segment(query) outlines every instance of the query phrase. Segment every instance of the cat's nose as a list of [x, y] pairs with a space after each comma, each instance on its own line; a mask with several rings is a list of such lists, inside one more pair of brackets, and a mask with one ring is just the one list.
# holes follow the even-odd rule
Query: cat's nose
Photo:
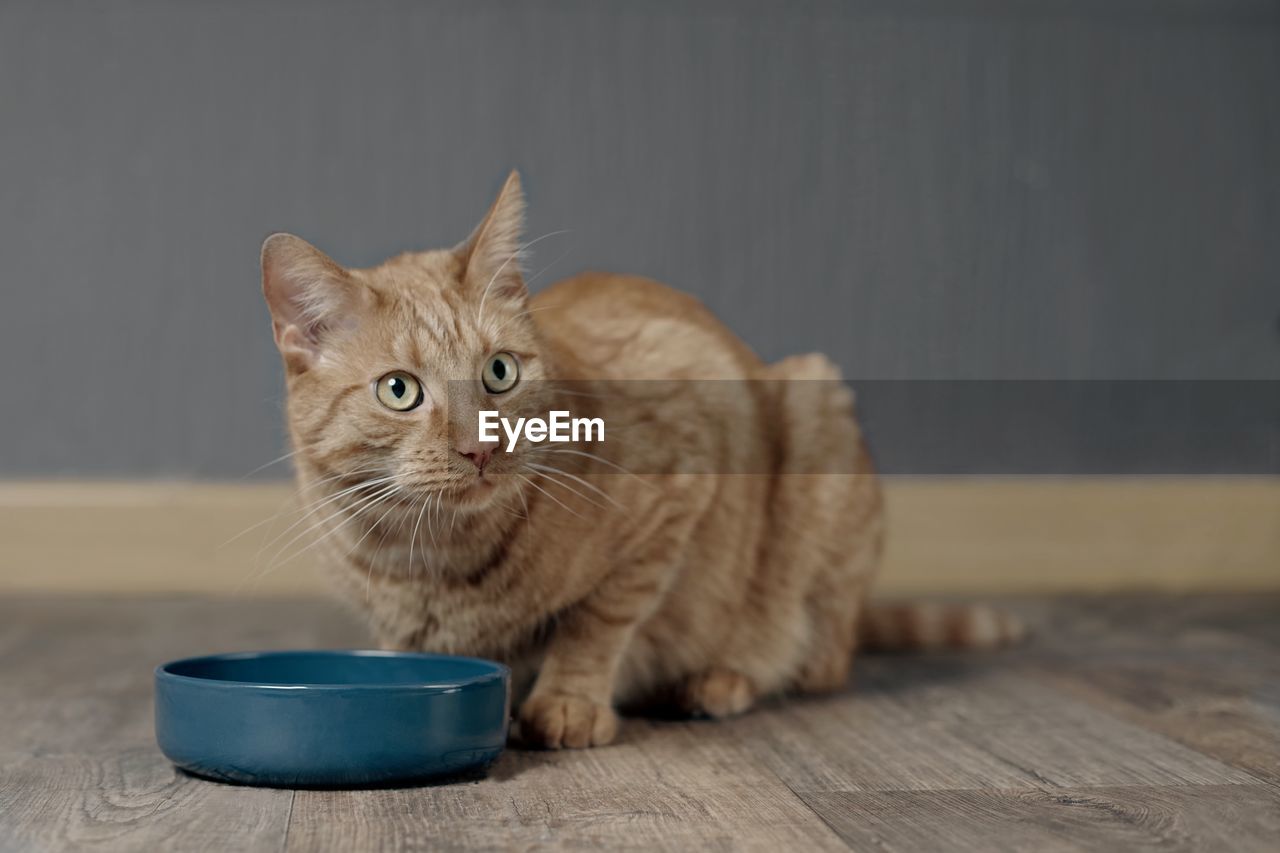
[[476, 467], [479, 473], [483, 473], [485, 467], [491, 458], [493, 453], [493, 449], [480, 446], [472, 448], [460, 448], [456, 451], [461, 455], [471, 461]]

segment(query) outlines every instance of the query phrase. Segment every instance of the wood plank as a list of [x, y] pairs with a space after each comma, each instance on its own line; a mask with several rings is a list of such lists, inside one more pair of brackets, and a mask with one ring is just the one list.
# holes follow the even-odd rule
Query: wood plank
[[845, 850], [844, 845], [800, 799], [753, 757], [731, 733], [708, 725], [627, 720], [620, 743], [601, 749], [552, 753], [509, 750], [484, 780], [469, 784], [372, 791], [298, 791], [290, 824], [289, 847], [295, 850], [405, 849], [464, 850], [504, 848], [701, 850], [710, 849], [774, 851], [780, 849]]
[[212, 602], [198, 598], [166, 599], [0, 598], [0, 623], [10, 627], [0, 638], [0, 715], [7, 723], [0, 727], [0, 752], [97, 754], [125, 748], [143, 748], [153, 745], [152, 688], [154, 667], [168, 659], [214, 652], [270, 648], [346, 647], [368, 645], [357, 622], [335, 604], [323, 601], [253, 600]]
[[88, 846], [105, 849], [220, 849], [277, 850], [283, 846], [293, 792], [218, 785], [179, 773], [160, 753], [154, 742], [152, 707], [152, 668], [162, 660], [217, 650], [350, 644], [359, 627], [335, 605], [319, 601], [211, 601], [200, 599], [0, 598], [0, 720], [0, 849], [29, 850]]
[[1052, 680], [1061, 689], [1123, 719], [1243, 770], [1261, 780], [1280, 785], [1280, 718], [1274, 698], [1265, 704], [1201, 670], [1155, 665], [1129, 666], [1123, 663], [1114, 663], [1085, 672], [1079, 668], [1055, 671], [1049, 663], [1036, 677]]
[[1086, 702], [1272, 783], [1280, 784], [1280, 660], [1272, 636], [1279, 621], [1279, 599], [1235, 596], [1208, 596], [1173, 600], [1130, 599], [1097, 601], [1088, 599], [1061, 602], [1055, 609], [1067, 635], [1056, 639], [1025, 670], [1028, 676], [1046, 681]]
[[1273, 851], [1280, 832], [1280, 801], [1275, 790], [1265, 785], [1153, 787], [1094, 787], [1074, 789], [818, 792], [803, 794], [806, 800], [853, 848], [892, 851], [1083, 851], [1116, 850], [1202, 851], [1206, 850]]
[[845, 850], [845, 845], [802, 803], [778, 799], [772, 792], [748, 785], [728, 784], [709, 789], [684, 789], [618, 779], [613, 785], [589, 790], [578, 787], [562, 789], [498, 783], [425, 789], [352, 792], [299, 792], [289, 830], [290, 851], [382, 849], [415, 850], [571, 849], [700, 850], [754, 850], [771, 853], [780, 849]]
[[[879, 589], [886, 594], [1022, 593], [1133, 589], [1280, 589], [1280, 480], [1237, 478], [1072, 478], [891, 478], [886, 483], [890, 543]], [[126, 483], [0, 483], [0, 592], [202, 593], [220, 595], [315, 595], [328, 587], [306, 555], [271, 569], [274, 550], [305, 528], [301, 526], [264, 551], [262, 547], [298, 519], [288, 484]]]
[[284, 847], [292, 791], [235, 787], [202, 781], [178, 772], [154, 747], [106, 751], [96, 756], [82, 753], [51, 756], [31, 756], [0, 769], [0, 850], [59, 850], [88, 847], [106, 850], [225, 850], [275, 851]]
[[[429, 826], [446, 827], [444, 836], [430, 836], [430, 847], [443, 838], [470, 838], [477, 847], [491, 844], [505, 825], [495, 816], [509, 813], [510, 830], [569, 843], [598, 841], [623, 830], [652, 844], [724, 846], [757, 838], [772, 844], [799, 838], [815, 849], [844, 849], [842, 844], [785, 785], [728, 741], [704, 746], [705, 727], [633, 721], [624, 730], [623, 743], [605, 750], [556, 754], [511, 751], [483, 783], [388, 791], [300, 791], [290, 843], [295, 849], [342, 848], [349, 836], [334, 830], [335, 819], [370, 842], [414, 844], [420, 829], [404, 823], [406, 814], [430, 813]], [[90, 785], [65, 778], [100, 772], [125, 754], [133, 766], [161, 775], [170, 768], [152, 744], [151, 669], [156, 659], [223, 649], [359, 645], [362, 629], [348, 614], [325, 602], [281, 600], [251, 601], [50, 599], [0, 600], [0, 624], [23, 626], [21, 632], [9, 630], [0, 662], [8, 677], [0, 682], [0, 710], [9, 724], [0, 729], [0, 773], [37, 799], [15, 801], [6, 821], [44, 823], [90, 795], [69, 789]], [[91, 820], [73, 831], [85, 842], [141, 846], [150, 837], [139, 828], [115, 837]], [[223, 792], [200, 808], [217, 809], [221, 798], [236, 799], [236, 789], [179, 776], [174, 784]], [[152, 804], [170, 796], [180, 810], [193, 795], [152, 784], [137, 800]], [[170, 827], [141, 806], [135, 822], [163, 835]], [[473, 831], [479, 812], [495, 827], [489, 835]], [[175, 831], [185, 843], [194, 839], [199, 826]]]
[[[1052, 602], [1051, 609], [1060, 621], [1071, 626], [1074, 634], [1095, 632], [1100, 625], [1111, 642], [1122, 639], [1151, 648], [1167, 648], [1167, 643], [1175, 643], [1191, 652], [1216, 647], [1240, 649], [1239, 638], [1280, 647], [1280, 594], [1260, 591], [1249, 595], [1213, 592], [1161, 597], [1148, 594], [1100, 595], [1060, 597]], [[1274, 571], [1280, 576], [1279, 560]]]
[[216, 649], [359, 644], [363, 629], [334, 604], [310, 600], [100, 599], [48, 597], [0, 601], [0, 851], [88, 846], [110, 849], [348, 849], [378, 846], [418, 849], [541, 848], [624, 846], [651, 849], [839, 849], [879, 844], [891, 849], [1248, 848], [1276, 827], [1275, 781], [1280, 722], [1275, 685], [1280, 656], [1265, 629], [1274, 599], [1207, 601], [1153, 596], [1022, 601], [1010, 605], [1035, 623], [1034, 642], [1012, 653], [867, 657], [860, 662], [853, 690], [826, 699], [773, 701], [753, 714], [723, 722], [627, 721], [619, 745], [594, 751], [554, 753], [509, 750], [487, 776], [442, 785], [372, 791], [268, 791], [208, 783], [176, 772], [155, 749], [151, 728], [151, 668], [154, 660]]
[[912, 703], [855, 689], [854, 693], [835, 697], [788, 701], [739, 719], [717, 723], [718, 731], [707, 736], [724, 735], [756, 745], [767, 765], [793, 790], [853, 790], [930, 789], [954, 787], [1026, 786], [1037, 781], [1030, 773], [972, 745], [912, 710]]
[[851, 693], [826, 700], [786, 702], [773, 716], [762, 714], [731, 725], [760, 727], [770, 766], [794, 790], [909, 790], [1099, 785], [1246, 784], [1258, 781], [1252, 776], [1134, 724], [1118, 718], [1018, 671], [1016, 654], [867, 658]]

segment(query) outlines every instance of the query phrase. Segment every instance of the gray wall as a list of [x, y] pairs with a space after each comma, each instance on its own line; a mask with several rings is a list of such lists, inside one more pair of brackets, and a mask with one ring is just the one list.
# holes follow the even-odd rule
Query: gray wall
[[[538, 283], [591, 266], [648, 274], [698, 294], [766, 357], [823, 349], [859, 379], [1280, 379], [1280, 5], [1273, 2], [992, 2], [414, 3], [27, 3], [0, 2], [0, 475], [239, 476], [281, 452], [280, 374], [257, 284], [257, 245], [272, 229], [299, 232], [347, 264], [366, 265], [404, 248], [447, 245], [467, 233], [510, 166], [521, 168], [532, 203], [530, 235], [572, 229], [541, 244], [532, 268], [552, 264]], [[1150, 468], [1275, 470], [1276, 429], [1246, 405], [1262, 443], [1232, 462], [1188, 460], [1186, 443], [1159, 446]], [[892, 459], [909, 460], [921, 441], [919, 413], [899, 398], [872, 418], [876, 441]], [[942, 454], [956, 470], [1007, 470], [975, 410]], [[1048, 469], [1089, 470], [1090, 425], [1057, 429], [1039, 457]], [[1241, 383], [1247, 398], [1274, 392], [1275, 383]], [[928, 408], [935, 443], [948, 414]]]

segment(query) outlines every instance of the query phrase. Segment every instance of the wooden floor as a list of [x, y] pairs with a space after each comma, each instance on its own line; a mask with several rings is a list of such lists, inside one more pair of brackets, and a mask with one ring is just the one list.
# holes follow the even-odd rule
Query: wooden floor
[[357, 791], [296, 791], [244, 788], [208, 782], [178, 773], [157, 751], [152, 736], [151, 668], [164, 659], [222, 649], [364, 645], [361, 631], [335, 607], [312, 601], [0, 598], [0, 850], [59, 850], [68, 848], [290, 850], [570, 848], [817, 850], [1183, 850], [1280, 849], [1280, 596], [1243, 597], [1117, 597], [1007, 602], [1034, 625], [1035, 640], [1020, 651], [989, 655], [865, 658], [849, 693], [818, 701], [783, 701], [727, 723], [629, 721], [618, 745], [593, 751], [556, 753], [507, 752], [487, 777], [427, 787]]

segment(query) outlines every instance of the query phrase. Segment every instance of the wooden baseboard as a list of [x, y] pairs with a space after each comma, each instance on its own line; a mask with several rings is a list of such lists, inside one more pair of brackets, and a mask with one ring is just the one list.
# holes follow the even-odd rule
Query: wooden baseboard
[[1033, 593], [1114, 591], [1124, 589], [1182, 591], [1198, 589], [1231, 591], [1280, 588], [1280, 478], [1013, 478], [1009, 479], [907, 479], [889, 483], [890, 536], [883, 589], [918, 594], [932, 591]]
[[[887, 482], [890, 541], [879, 590], [888, 594], [956, 594], [1107, 591], [1140, 588], [1164, 590], [1244, 590], [1280, 588], [1280, 478], [1008, 478], [898, 478]], [[99, 593], [318, 594], [324, 592], [324, 580], [304, 556], [267, 571], [275, 548], [260, 549], [297, 518], [289, 485], [154, 483], [0, 483], [0, 593], [18, 591]]]

